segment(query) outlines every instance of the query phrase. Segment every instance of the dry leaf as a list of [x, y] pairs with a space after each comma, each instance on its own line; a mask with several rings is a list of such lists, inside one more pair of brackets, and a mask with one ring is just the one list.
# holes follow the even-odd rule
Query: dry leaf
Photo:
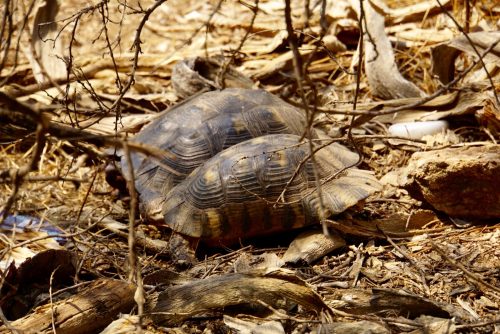
[[234, 271], [237, 273], [245, 273], [256, 274], [258, 273], [264, 275], [268, 273], [272, 272], [278, 269], [283, 265], [283, 261], [274, 253], [265, 253], [258, 255], [254, 255], [247, 253], [242, 253], [236, 260], [234, 264]]
[[[447, 43], [442, 44], [433, 48], [432, 51], [432, 70], [439, 78], [442, 83], [446, 84], [453, 80], [455, 75], [455, 60], [461, 52], [465, 52], [476, 60], [479, 57], [473, 47], [465, 36], [460, 36]], [[492, 51], [487, 54], [483, 59], [485, 65], [490, 63], [497, 67], [500, 67], [500, 31], [496, 31], [494, 32], [479, 32], [469, 33], [468, 36], [471, 40], [478, 53], [482, 55], [491, 45], [496, 44]]]
[[254, 321], [246, 321], [236, 318], [231, 317], [225, 314], [223, 318], [225, 324], [232, 329], [237, 333], [242, 334], [285, 334], [283, 326], [280, 322], [276, 321], [262, 321], [258, 322]]
[[314, 334], [387, 334], [391, 333], [388, 329], [381, 324], [376, 322], [368, 321], [356, 321], [352, 322], [337, 322], [326, 324], [320, 324]]

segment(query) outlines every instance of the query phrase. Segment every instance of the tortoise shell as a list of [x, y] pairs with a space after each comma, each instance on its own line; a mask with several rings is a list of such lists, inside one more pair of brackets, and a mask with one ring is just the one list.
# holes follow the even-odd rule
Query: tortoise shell
[[[131, 159], [135, 176], [135, 186], [140, 195], [141, 209], [147, 217], [154, 219], [159, 212], [159, 203], [173, 186], [179, 183], [197, 167], [222, 150], [246, 140], [268, 134], [287, 133], [301, 135], [304, 130], [304, 117], [299, 110], [264, 90], [238, 89], [228, 89], [221, 91], [207, 92], [175, 107], [155, 120], [138, 133], [133, 139], [134, 142], [150, 145], [167, 152], [160, 162], [138, 153], [132, 153]], [[121, 165], [124, 177], [129, 176], [126, 159], [122, 158]]]
[[[280, 134], [258, 137], [233, 146], [214, 156], [191, 174], [180, 184], [171, 190], [162, 206], [165, 222], [174, 231], [185, 236], [204, 240], [208, 244], [230, 244], [241, 238], [247, 238], [296, 228], [312, 224], [319, 221], [320, 203], [315, 181], [312, 159], [308, 159], [309, 151], [308, 143], [300, 142], [300, 136]], [[353, 153], [344, 148], [339, 150], [339, 145], [322, 149], [314, 154], [318, 175], [322, 183], [322, 199], [328, 215], [339, 213], [359, 202], [380, 188], [380, 184], [370, 172], [354, 168], [343, 169], [354, 164]], [[285, 190], [284, 197], [280, 201], [280, 194]]]

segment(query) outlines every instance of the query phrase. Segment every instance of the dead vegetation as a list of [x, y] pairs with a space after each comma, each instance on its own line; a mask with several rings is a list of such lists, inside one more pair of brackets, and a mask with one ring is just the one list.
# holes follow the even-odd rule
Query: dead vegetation
[[[0, 166], [1, 332], [32, 332], [85, 333], [98, 332], [117, 319], [105, 332], [240, 333], [331, 333], [344, 332], [371, 333], [487, 333], [500, 331], [500, 248], [499, 133], [500, 7], [493, 1], [365, 1], [362, 9], [359, 1], [201, 1], [160, 0], [136, 2], [6, 1], [1, 5], [0, 88]], [[273, 93], [302, 109], [309, 125], [325, 133], [322, 143], [341, 142], [363, 156], [362, 168], [373, 170], [384, 184], [384, 190], [369, 198], [361, 209], [325, 220], [325, 226], [344, 236], [314, 257], [300, 247], [284, 258], [301, 258], [286, 266], [282, 257], [294, 234], [262, 240], [242, 240], [240, 246], [229, 249], [201, 249], [202, 261], [192, 268], [177, 270], [165, 252], [169, 232], [145, 223], [135, 211], [136, 194], [123, 198], [105, 181], [105, 168], [113, 148], [138, 151], [152, 157], [162, 155], [156, 148], [132, 144], [126, 140], [159, 112], [181, 101], [173, 88], [174, 64], [197, 57], [204, 72], [202, 90], [252, 85]], [[445, 127], [426, 135], [414, 135], [413, 122], [445, 120]], [[306, 239], [305, 245], [330, 243], [319, 233], [319, 241]], [[446, 152], [441, 162], [431, 153]], [[462, 193], [468, 183], [481, 185]], [[410, 121], [399, 131], [393, 124]], [[131, 315], [118, 320], [118, 312]]]

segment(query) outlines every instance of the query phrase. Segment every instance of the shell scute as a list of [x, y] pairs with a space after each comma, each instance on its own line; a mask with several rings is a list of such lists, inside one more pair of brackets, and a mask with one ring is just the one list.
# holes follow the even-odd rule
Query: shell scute
[[[301, 134], [306, 120], [299, 110], [264, 90], [238, 89], [227, 89], [225, 90], [205, 93], [189, 101], [182, 103], [163, 114], [143, 129], [134, 137], [133, 141], [155, 147], [168, 153], [159, 161], [132, 151], [132, 163], [135, 173], [135, 185], [140, 197], [143, 213], [153, 219], [151, 212], [156, 211], [158, 202], [174, 187], [195, 169], [211, 157], [236, 144], [263, 135], [280, 133]], [[122, 159], [121, 168], [125, 178], [129, 175], [126, 159]], [[173, 174], [168, 170], [175, 170], [177, 175]]]
[[[165, 223], [177, 232], [190, 236], [191, 225], [198, 225], [194, 230], [203, 232], [198, 236], [209, 243], [230, 243], [242, 238], [246, 238], [273, 233], [303, 226], [318, 222], [320, 209], [319, 195], [316, 191], [311, 159], [299, 164], [310, 155], [308, 145], [299, 141], [301, 137], [294, 135], [267, 135], [238, 144], [211, 158], [183, 182], [172, 190], [167, 197], [163, 209]], [[338, 175], [335, 174], [347, 166], [345, 162], [353, 160], [338, 157], [331, 150], [320, 150], [315, 155], [320, 180], [324, 180], [322, 198], [329, 213], [334, 214], [341, 212], [380, 189], [380, 185], [370, 172], [352, 168], [347, 169]], [[208, 170], [212, 173], [216, 168], [220, 177], [215, 183], [205, 182], [201, 185], [199, 179], [206, 180]], [[184, 215], [172, 210], [180, 200], [187, 208], [181, 212], [187, 213], [196, 211], [200, 216]], [[212, 217], [213, 212], [217, 212], [217, 220], [208, 224], [203, 223]], [[210, 217], [203, 219], [197, 219], [205, 214], [210, 211]], [[282, 193], [284, 202], [279, 200]], [[192, 197], [197, 197], [195, 202]]]

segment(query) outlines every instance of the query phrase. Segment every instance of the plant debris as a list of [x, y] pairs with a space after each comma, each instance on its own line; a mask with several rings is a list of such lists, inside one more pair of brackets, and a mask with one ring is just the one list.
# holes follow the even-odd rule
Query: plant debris
[[[500, 332], [500, 249], [499, 194], [500, 120], [499, 7], [496, 1], [341, 0], [337, 1], [267, 0], [225, 1], [163, 0], [134, 2], [18, 1], [0, 4], [0, 243], [0, 332], [112, 333], [116, 332], [171, 333], [481, 333]], [[251, 239], [243, 238], [233, 248], [198, 246], [198, 263], [188, 268], [177, 265], [165, 250], [170, 246], [170, 230], [151, 223], [137, 211], [139, 196], [129, 181], [128, 192], [121, 192], [106, 183], [106, 171], [116, 164], [114, 153], [140, 152], [146, 159], [161, 159], [166, 152], [155, 146], [139, 145], [130, 140], [144, 126], [200, 90], [234, 86], [259, 88], [271, 93], [299, 109], [305, 123], [304, 138], [317, 147], [338, 142], [360, 155], [358, 168], [372, 171], [385, 187], [341, 215], [324, 217], [317, 227]], [[428, 120], [447, 125], [420, 137], [392, 130], [421, 128]], [[292, 241], [301, 233], [317, 235], [313, 241]], [[179, 69], [188, 70], [193, 81], [176, 79]]]

